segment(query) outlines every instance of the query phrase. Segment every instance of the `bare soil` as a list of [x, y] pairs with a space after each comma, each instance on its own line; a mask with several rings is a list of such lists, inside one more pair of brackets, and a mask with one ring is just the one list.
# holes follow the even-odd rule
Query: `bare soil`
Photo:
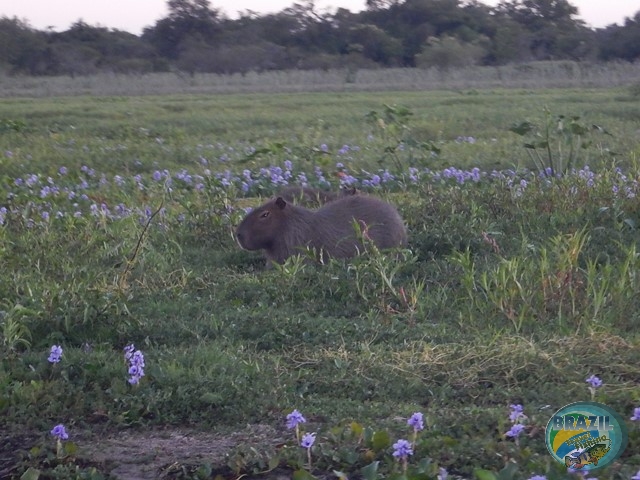
[[[271, 426], [255, 424], [248, 425], [245, 429], [231, 433], [204, 432], [191, 429], [145, 429], [125, 431], [107, 435], [94, 435], [90, 432], [80, 433], [73, 439], [79, 447], [77, 458], [90, 465], [99, 466], [98, 470], [114, 479], [131, 480], [146, 480], [184, 477], [184, 473], [191, 471], [204, 464], [208, 464], [215, 468], [225, 467], [228, 457], [239, 446], [263, 451], [283, 442], [282, 435]], [[19, 451], [28, 451], [39, 439], [25, 435], [8, 437], [3, 434], [0, 449], [0, 479], [15, 478], [11, 475], [16, 471], [7, 465], [15, 465], [19, 460]], [[276, 471], [268, 478], [276, 478], [280, 476]]]

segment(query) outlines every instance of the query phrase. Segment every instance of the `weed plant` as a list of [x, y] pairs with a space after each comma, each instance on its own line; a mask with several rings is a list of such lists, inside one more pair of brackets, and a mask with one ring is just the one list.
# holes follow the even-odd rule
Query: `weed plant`
[[[2, 175], [0, 179], [0, 323], [3, 354], [0, 363], [0, 423], [8, 433], [31, 432], [21, 445], [2, 452], [8, 477], [31, 471], [96, 479], [108, 470], [83, 458], [81, 441], [51, 438], [51, 428], [62, 424], [71, 438], [77, 430], [92, 430], [98, 435], [127, 428], [190, 426], [204, 430], [258, 423], [274, 424], [287, 438], [255, 451], [241, 445], [229, 453], [227, 465], [185, 465], [179, 471], [194, 478], [285, 470], [302, 479], [334, 472], [338, 478], [437, 478], [522, 479], [544, 474], [550, 479], [578, 478], [552, 462], [544, 444], [544, 428], [552, 413], [572, 401], [593, 399], [606, 403], [629, 421], [629, 448], [615, 464], [598, 473], [600, 479], [628, 478], [639, 469], [640, 432], [633, 417], [640, 403], [638, 237], [640, 184], [636, 144], [623, 140], [626, 133], [638, 128], [637, 120], [617, 120], [604, 140], [619, 153], [615, 162], [596, 143], [586, 147], [594, 165], [572, 165], [556, 176], [520, 165], [518, 143], [507, 156], [509, 113], [503, 112], [503, 140], [492, 140], [496, 125], [476, 125], [474, 133], [406, 107], [367, 105], [343, 137], [336, 127], [350, 114], [343, 110], [329, 120], [288, 131], [288, 119], [276, 108], [269, 128], [267, 111], [278, 99], [257, 97], [259, 141], [236, 133], [234, 142], [210, 141], [203, 112], [184, 112], [178, 99], [101, 99], [109, 106], [102, 110], [92, 102], [61, 100], [59, 104], [9, 100], [0, 138]], [[291, 182], [332, 189], [348, 184], [396, 204], [410, 233], [408, 248], [389, 254], [369, 246], [364, 256], [317, 266], [296, 257], [269, 271], [258, 253], [240, 251], [232, 231], [249, 209]], [[283, 429], [283, 417], [295, 407], [306, 416], [305, 429], [295, 436]], [[463, 116], [469, 105], [437, 93], [430, 100]], [[318, 106], [323, 97], [302, 96], [282, 101]], [[365, 114], [386, 109], [386, 117], [374, 129]], [[594, 392], [584, 381], [594, 374], [603, 382]], [[367, 103], [358, 96], [346, 99], [347, 108]], [[604, 110], [621, 113], [611, 95]], [[221, 102], [227, 108], [245, 100], [229, 97]], [[229, 113], [233, 126], [243, 122], [238, 113]], [[414, 413], [425, 415], [418, 434]], [[153, 122], [151, 116], [175, 104]], [[230, 135], [233, 128], [213, 123]], [[188, 106], [202, 101], [185, 97]]]

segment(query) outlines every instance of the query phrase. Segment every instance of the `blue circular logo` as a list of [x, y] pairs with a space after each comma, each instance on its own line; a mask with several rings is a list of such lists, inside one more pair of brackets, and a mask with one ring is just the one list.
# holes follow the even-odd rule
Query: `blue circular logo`
[[553, 457], [568, 468], [580, 471], [589, 471], [607, 466], [622, 454], [628, 444], [628, 433], [624, 421], [616, 412], [606, 405], [595, 402], [577, 402], [565, 406], [555, 413], [546, 426], [545, 435], [546, 446]]

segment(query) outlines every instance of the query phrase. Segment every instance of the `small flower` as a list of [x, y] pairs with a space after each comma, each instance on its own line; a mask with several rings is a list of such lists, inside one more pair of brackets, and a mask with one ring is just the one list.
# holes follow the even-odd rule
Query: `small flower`
[[[632, 417], [630, 417], [630, 420], [635, 421], [640, 421], [640, 407], [635, 407], [633, 413]], [[640, 480], [640, 479], [636, 479], [639, 480]]]
[[509, 431], [508, 431], [504, 434], [508, 437], [516, 438], [524, 431], [525, 427], [524, 425], [520, 424], [514, 424]]
[[547, 480], [546, 476], [542, 475], [535, 475], [531, 477], [527, 480]]
[[407, 440], [401, 439], [393, 444], [394, 453], [393, 451], [393, 456], [397, 458], [405, 458], [413, 454], [413, 450], [412, 450], [411, 445]]
[[129, 344], [131, 345], [128, 345], [123, 349], [125, 353], [124, 354], [125, 361], [129, 361], [131, 358], [135, 350], [135, 348], [134, 344]]
[[124, 347], [124, 358], [129, 364], [128, 373], [131, 377], [127, 381], [132, 385], [137, 385], [142, 377], [145, 376], [144, 369], [145, 365], [143, 353], [139, 350], [135, 350], [135, 346], [131, 344]]
[[593, 389], [601, 387], [603, 383], [601, 379], [595, 375], [592, 375], [585, 380]]
[[516, 423], [519, 419], [526, 417], [523, 413], [523, 406], [520, 404], [512, 404], [511, 406], [510, 404], [511, 411], [509, 415], [509, 419], [512, 423]]
[[640, 469], [632, 478], [631, 476], [631, 480], [640, 480]]
[[307, 433], [305, 434], [304, 434], [300, 443], [301, 447], [309, 449], [314, 445], [316, 433]]
[[67, 440], [69, 437], [64, 426], [65, 425], [59, 424], [52, 429], [50, 433], [59, 440]]
[[414, 431], [419, 431], [424, 429], [423, 416], [423, 414], [419, 412], [415, 412], [407, 421], [407, 424], [413, 427]]
[[60, 362], [63, 351], [62, 347], [57, 345], [53, 345], [51, 348], [49, 358], [48, 356], [48, 361], [51, 363], [58, 363]]
[[447, 468], [441, 467], [439, 468], [439, 472], [437, 476], [437, 480], [447, 480], [448, 476], [448, 473], [446, 469]]
[[304, 423], [307, 421], [306, 420], [302, 414], [296, 409], [294, 409], [294, 411], [287, 415], [286, 420], [287, 418], [287, 422], [286, 425], [288, 429], [292, 429], [297, 427], [300, 423]]
[[132, 366], [143, 367], [145, 366], [143, 353], [139, 350], [137, 350], [132, 354], [131, 359], [130, 361]]

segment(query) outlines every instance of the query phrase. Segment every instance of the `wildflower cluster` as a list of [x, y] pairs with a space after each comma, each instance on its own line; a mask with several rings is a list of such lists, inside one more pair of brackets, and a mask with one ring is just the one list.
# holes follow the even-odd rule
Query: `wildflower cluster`
[[[392, 445], [393, 449], [392, 456], [400, 462], [404, 473], [406, 473], [409, 456], [413, 455], [416, 443], [418, 433], [424, 429], [424, 415], [420, 412], [416, 412], [411, 415], [407, 421], [407, 424], [413, 429], [411, 442], [405, 439], [400, 439]], [[447, 474], [445, 469], [440, 469], [440, 478], [442, 475], [442, 480], [446, 479]]]
[[[509, 169], [503, 170], [483, 171], [476, 167], [467, 170], [451, 167], [440, 170], [411, 167], [407, 170], [392, 172], [387, 168], [376, 171], [357, 171], [350, 165], [345, 153], [359, 151], [356, 146], [343, 146], [337, 153], [335, 167], [327, 172], [316, 166], [310, 171], [296, 170], [291, 160], [284, 160], [281, 165], [273, 165], [253, 170], [245, 169], [238, 173], [228, 169], [217, 172], [212, 171], [207, 160], [203, 158], [197, 165], [197, 171], [182, 169], [174, 173], [167, 169], [155, 170], [149, 174], [108, 175], [84, 166], [76, 173], [63, 166], [55, 176], [46, 176], [36, 173], [30, 173], [8, 180], [12, 188], [7, 197], [7, 205], [0, 204], [0, 226], [16, 221], [24, 222], [28, 228], [47, 228], [54, 222], [77, 218], [102, 221], [115, 221], [133, 217], [143, 224], [150, 217], [152, 210], [148, 205], [118, 203], [108, 204], [100, 199], [105, 190], [113, 186], [133, 198], [138, 193], [145, 194], [160, 189], [169, 194], [193, 192], [197, 195], [227, 194], [231, 191], [247, 196], [273, 192], [289, 184], [326, 188], [341, 185], [369, 190], [406, 188], [417, 184], [459, 185], [496, 182], [508, 188], [514, 197], [522, 197], [534, 182], [543, 187], [562, 180], [548, 172]], [[619, 169], [597, 173], [585, 166], [581, 169], [573, 169], [562, 176], [574, 182], [570, 193], [578, 195], [578, 186], [591, 190], [601, 185], [610, 190], [612, 199], [635, 198], [640, 190], [640, 182], [632, 175], [626, 175]], [[166, 228], [166, 223], [161, 222], [171, 213], [163, 209], [159, 214], [160, 226]], [[179, 223], [184, 220], [183, 212], [176, 212]], [[338, 179], [331, 182], [327, 178]], [[220, 158], [221, 164], [227, 164]]]
[[135, 350], [133, 343], [124, 347], [124, 357], [126, 362], [128, 362], [128, 373], [130, 376], [128, 382], [133, 385], [137, 385], [142, 377], [145, 375], [144, 370], [145, 365], [144, 360], [144, 354], [139, 350]]
[[520, 404], [511, 404], [510, 407], [509, 419], [512, 424], [511, 428], [505, 433], [505, 437], [513, 438], [518, 445], [518, 437], [524, 432], [526, 427], [523, 422], [527, 422], [528, 418], [523, 412], [523, 406]]
[[309, 468], [311, 468], [312, 464], [311, 450], [316, 440], [316, 433], [306, 433], [300, 437], [300, 424], [307, 423], [305, 418], [296, 408], [291, 413], [286, 416], [286, 425], [288, 429], [295, 429], [296, 438], [302, 448], [306, 449]]

